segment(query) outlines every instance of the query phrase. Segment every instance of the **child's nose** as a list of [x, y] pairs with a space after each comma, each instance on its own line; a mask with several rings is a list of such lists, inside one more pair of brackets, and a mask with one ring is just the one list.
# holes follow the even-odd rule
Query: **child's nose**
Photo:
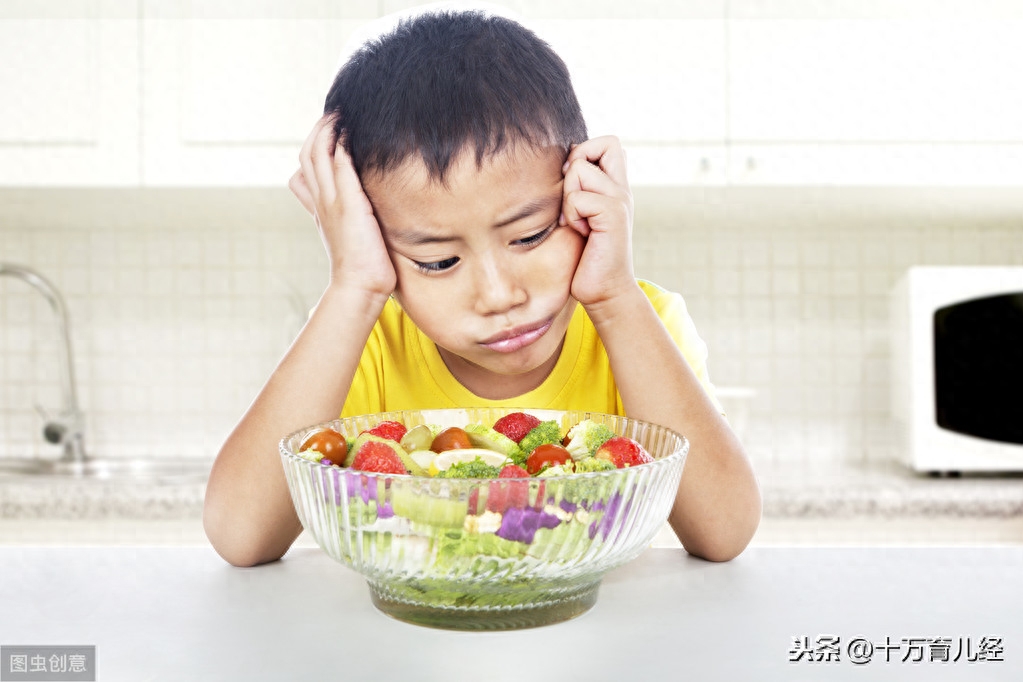
[[476, 294], [475, 298], [477, 312], [485, 315], [502, 313], [527, 301], [527, 293], [520, 285], [517, 278], [508, 263], [495, 258], [482, 261], [477, 269], [476, 278]]

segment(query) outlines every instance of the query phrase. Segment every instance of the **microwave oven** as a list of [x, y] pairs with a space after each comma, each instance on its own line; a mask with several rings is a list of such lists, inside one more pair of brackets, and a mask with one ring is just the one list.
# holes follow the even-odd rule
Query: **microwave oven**
[[912, 266], [895, 284], [890, 298], [891, 348], [891, 407], [898, 434], [896, 457], [916, 471], [938, 473], [1023, 471], [1023, 267], [981, 266]]

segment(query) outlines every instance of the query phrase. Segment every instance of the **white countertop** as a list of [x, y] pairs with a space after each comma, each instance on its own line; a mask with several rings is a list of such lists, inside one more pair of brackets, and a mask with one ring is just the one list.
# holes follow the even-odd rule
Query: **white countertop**
[[[295, 548], [280, 562], [249, 569], [232, 568], [207, 548], [99, 547], [88, 548], [2, 547], [0, 551], [0, 645], [95, 645], [100, 680], [310, 680], [314, 679], [479, 681], [688, 679], [711, 680], [1019, 680], [1023, 667], [1023, 548], [829, 548], [752, 548], [730, 563], [714, 564], [690, 557], [681, 550], [652, 549], [605, 578], [595, 608], [574, 620], [537, 629], [496, 633], [465, 633], [428, 629], [392, 620], [373, 609], [363, 578], [315, 549]], [[952, 658], [962, 646], [971, 645], [974, 657], [983, 637], [1001, 639], [1001, 660], [935, 661], [930, 643], [917, 645], [923, 660], [915, 663], [910, 638], [949, 638]], [[839, 661], [789, 661], [795, 640], [807, 637], [812, 649], [824, 634], [839, 638]], [[859, 636], [874, 645], [873, 659], [863, 665], [850, 661], [848, 644]], [[878, 645], [894, 644], [888, 663]]]

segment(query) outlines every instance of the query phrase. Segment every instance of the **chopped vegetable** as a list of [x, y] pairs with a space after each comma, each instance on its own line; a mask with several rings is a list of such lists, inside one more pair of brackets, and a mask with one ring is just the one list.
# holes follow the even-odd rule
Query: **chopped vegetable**
[[568, 431], [569, 442], [567, 448], [574, 459], [579, 460], [591, 457], [596, 453], [597, 449], [606, 441], [618, 435], [606, 425], [588, 419], [579, 422]]
[[552, 420], [542, 422], [527, 433], [525, 437], [519, 442], [519, 448], [528, 456], [536, 447], [546, 444], [560, 444], [562, 440], [561, 429], [557, 421]]
[[437, 474], [437, 478], [495, 478], [499, 476], [500, 472], [499, 468], [486, 463], [482, 458], [477, 456], [475, 459], [467, 462], [458, 462]]

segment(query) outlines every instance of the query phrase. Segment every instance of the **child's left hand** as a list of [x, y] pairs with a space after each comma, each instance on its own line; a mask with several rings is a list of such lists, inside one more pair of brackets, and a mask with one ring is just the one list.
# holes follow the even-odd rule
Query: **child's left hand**
[[632, 291], [636, 286], [633, 267], [631, 241], [633, 214], [633, 199], [628, 185], [624, 151], [617, 137], [605, 136], [588, 140], [572, 148], [564, 167], [563, 222], [586, 237], [586, 243], [571, 284], [571, 295], [586, 307], [604, 304], [619, 294]]

